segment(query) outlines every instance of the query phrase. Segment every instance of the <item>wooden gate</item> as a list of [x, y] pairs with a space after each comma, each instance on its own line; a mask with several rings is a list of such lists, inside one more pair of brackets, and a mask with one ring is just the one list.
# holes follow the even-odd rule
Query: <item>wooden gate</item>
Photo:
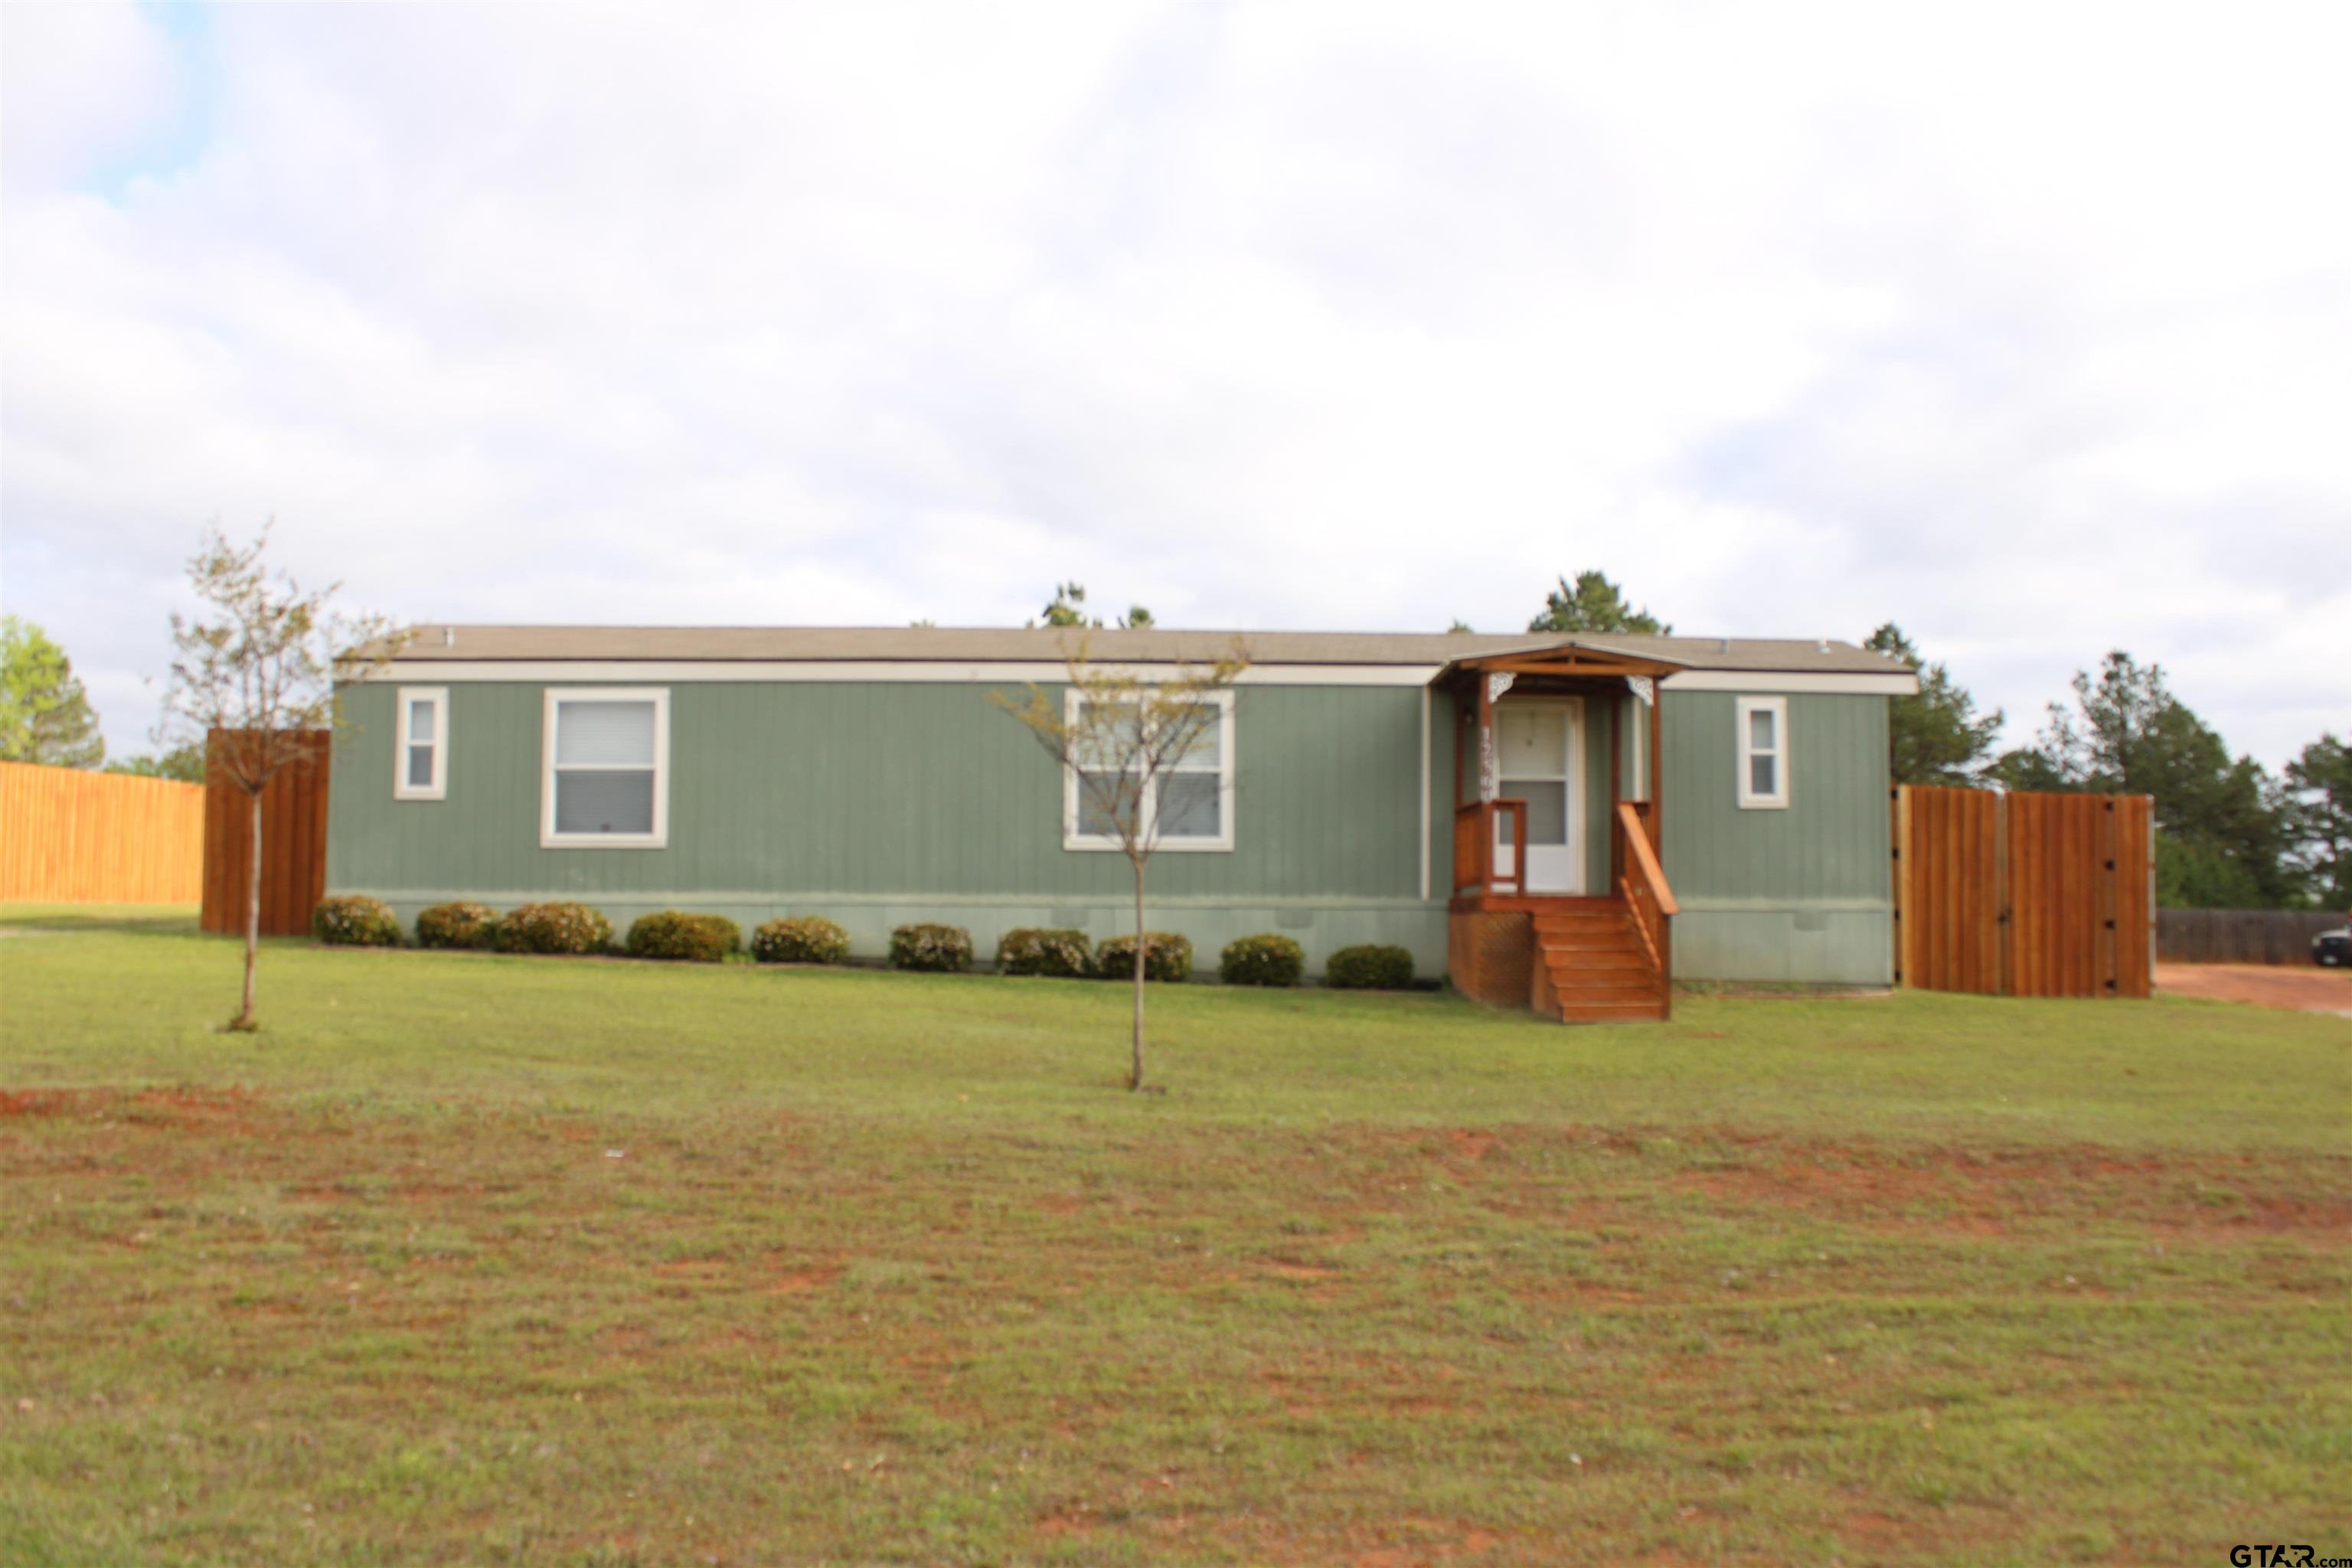
[[2001, 995], [2143, 997], [2149, 995], [2153, 953], [2152, 812], [2149, 797], [1983, 791], [1905, 786], [1895, 791], [1894, 836], [1897, 982], [1912, 987]]
[[[324, 892], [326, 864], [330, 731], [310, 731], [319, 750], [312, 760], [290, 765], [275, 777], [262, 793], [263, 858], [259, 927], [262, 935], [302, 935], [310, 933], [312, 911]], [[207, 779], [204, 816], [204, 872], [199, 926], [207, 932], [241, 935], [245, 931], [252, 848], [250, 797], [214, 768]]]

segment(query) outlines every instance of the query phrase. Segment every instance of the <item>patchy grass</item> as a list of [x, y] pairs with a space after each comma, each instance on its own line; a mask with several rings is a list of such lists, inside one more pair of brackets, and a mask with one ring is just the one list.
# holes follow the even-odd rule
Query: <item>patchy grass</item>
[[2352, 1323], [2351, 1026], [2213, 1004], [2004, 1003], [1959, 997], [1685, 1001], [1674, 1026], [1568, 1031], [1434, 997], [1156, 989], [1162, 1098], [1118, 1093], [1123, 994], [1081, 984], [269, 948], [257, 1038], [211, 1033], [234, 1001], [235, 948], [162, 918], [130, 926], [0, 915], [0, 1562], [355, 1563], [1956, 1562], [2221, 1562], [2240, 1540], [2352, 1544]]

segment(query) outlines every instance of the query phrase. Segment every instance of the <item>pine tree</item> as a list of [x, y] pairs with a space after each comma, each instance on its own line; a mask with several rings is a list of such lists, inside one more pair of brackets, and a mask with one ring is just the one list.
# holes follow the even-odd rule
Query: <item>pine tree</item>
[[2290, 857], [2293, 820], [2285, 791], [2252, 756], [2231, 757], [2222, 738], [2168, 689], [2161, 665], [2143, 665], [2118, 649], [2106, 656], [2095, 679], [2086, 670], [2074, 677], [2074, 705], [2050, 704], [2048, 722], [2032, 747], [2008, 752], [1987, 772], [2008, 788], [2145, 795], [2152, 797], [2157, 824], [2158, 901], [2176, 907], [2284, 907], [2298, 901], [2302, 879]]
[[106, 750], [96, 716], [65, 652], [37, 625], [9, 614], [0, 616], [0, 760], [72, 768], [97, 768], [103, 761]]
[[1916, 668], [1921, 689], [1916, 695], [1894, 698], [1889, 711], [1891, 774], [1896, 784], [1932, 785], [1971, 784], [1986, 763], [2005, 716], [1999, 709], [1979, 719], [1969, 691], [1954, 681], [1944, 663], [1925, 663], [1916, 647], [1891, 622], [1879, 626], [1864, 645]]
[[1673, 629], [1643, 609], [1635, 610], [1626, 603], [1620, 588], [1597, 569], [1579, 572], [1572, 585], [1564, 575], [1547, 598], [1544, 608], [1529, 624], [1529, 632], [1571, 633], [1576, 632], [1666, 634]]

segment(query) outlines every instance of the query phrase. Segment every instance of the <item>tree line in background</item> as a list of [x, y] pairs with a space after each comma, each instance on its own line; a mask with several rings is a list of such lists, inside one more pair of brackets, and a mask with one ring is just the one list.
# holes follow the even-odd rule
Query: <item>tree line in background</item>
[[1868, 645], [1919, 666], [1921, 691], [1891, 703], [1892, 768], [1897, 783], [1990, 786], [2020, 791], [2142, 795], [2151, 797], [2157, 826], [2157, 901], [2173, 908], [2352, 908], [2352, 747], [2330, 731], [2312, 742], [2275, 776], [2249, 754], [2232, 755], [2221, 735], [2169, 689], [2163, 668], [2115, 649], [2094, 669], [2075, 673], [2070, 700], [2049, 703], [2044, 724], [2031, 743], [1994, 752], [2002, 714], [1977, 715], [1970, 697], [1941, 663], [1929, 663], [1891, 622], [1873, 634]]
[[[1874, 629], [1864, 645], [1918, 668], [1920, 692], [1890, 703], [1891, 773], [1899, 784], [2151, 795], [2158, 825], [2158, 900], [2168, 908], [2352, 907], [2352, 746], [2332, 732], [2321, 734], [2274, 776], [2249, 755], [2232, 756], [2221, 735], [2168, 689], [2163, 668], [2113, 650], [2095, 670], [2075, 675], [2070, 701], [2051, 703], [2044, 726], [2029, 745], [1997, 751], [2002, 711], [1979, 712], [1968, 689], [1891, 622]], [[30, 621], [0, 616], [0, 759], [202, 782], [202, 748], [184, 740], [151, 754], [108, 762], [96, 716], [65, 652]], [[1585, 571], [1559, 580], [1527, 628], [1531, 631], [1667, 635], [1670, 625], [1632, 603], [1601, 571]], [[1045, 626], [1095, 627], [1081, 584], [1059, 584], [1041, 616]], [[1118, 622], [1124, 628], [1150, 627], [1151, 614], [1139, 605]]]

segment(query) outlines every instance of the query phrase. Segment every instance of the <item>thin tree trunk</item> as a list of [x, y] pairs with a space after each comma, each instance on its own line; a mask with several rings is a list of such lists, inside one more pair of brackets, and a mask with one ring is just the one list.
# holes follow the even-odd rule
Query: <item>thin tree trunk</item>
[[1133, 1006], [1130, 1091], [1138, 1091], [1143, 1087], [1146, 949], [1145, 931], [1145, 862], [1139, 858], [1132, 861], [1135, 881], [1135, 922], [1136, 935], [1133, 957]]
[[251, 836], [241, 1009], [232, 1026], [242, 1031], [258, 1027], [255, 1013], [257, 960], [261, 893], [260, 886], [263, 857], [263, 816], [261, 794], [257, 791], [250, 793]]

